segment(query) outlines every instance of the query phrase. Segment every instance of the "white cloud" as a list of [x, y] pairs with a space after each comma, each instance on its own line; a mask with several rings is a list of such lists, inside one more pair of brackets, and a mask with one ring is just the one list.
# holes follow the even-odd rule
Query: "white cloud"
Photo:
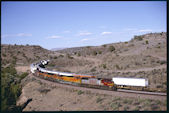
[[112, 34], [112, 32], [102, 32], [101, 35], [107, 35]]
[[2, 38], [11, 37], [29, 37], [33, 35], [31, 34], [23, 33], [19, 33], [17, 34], [8, 34], [2, 35]]
[[53, 35], [46, 38], [51, 39], [56, 39], [61, 38], [61, 36]]
[[86, 41], [90, 39], [84, 38], [86, 39], [82, 39], [81, 41]]
[[80, 33], [76, 35], [78, 36], [87, 36], [93, 34], [90, 32], [80, 32]]
[[23, 37], [32, 36], [32, 34], [20, 33], [15, 36]]
[[150, 29], [143, 29], [141, 30], [137, 31], [139, 32], [152, 32], [152, 30]]

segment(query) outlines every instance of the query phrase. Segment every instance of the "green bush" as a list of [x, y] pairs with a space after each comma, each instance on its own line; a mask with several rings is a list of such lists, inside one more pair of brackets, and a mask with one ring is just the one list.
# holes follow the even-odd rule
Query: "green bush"
[[83, 91], [79, 90], [78, 91], [78, 95], [80, 95], [84, 93]]
[[105, 70], [107, 68], [106, 64], [102, 64], [102, 66]]
[[97, 52], [95, 51], [93, 51], [93, 55], [96, 56], [97, 54]]
[[120, 69], [119, 65], [115, 64], [117, 65], [115, 65], [116, 69]]
[[110, 46], [109, 49], [110, 53], [111, 52], [115, 50], [115, 47], [114, 46]]
[[103, 45], [103, 47], [106, 47], [108, 45]]
[[80, 52], [79, 54], [78, 52], [78, 56], [81, 56]]
[[97, 52], [100, 54], [102, 54], [102, 51]]
[[[9, 65], [11, 66], [5, 68], [1, 68], [1, 110], [4, 111], [14, 110], [18, 109], [16, 107], [16, 101], [20, 95], [21, 93], [21, 85], [19, 84], [20, 82], [18, 77], [21, 77], [18, 75], [17, 74], [17, 73], [13, 65]], [[26, 74], [25, 72], [22, 76], [25, 76]]]
[[73, 59], [73, 57], [68, 54], [67, 53], [67, 57], [70, 59]]
[[54, 56], [54, 59], [57, 59], [57, 56]]
[[6, 57], [6, 54], [3, 53], [2, 56], [5, 57]]
[[59, 55], [60, 58], [61, 56], [61, 58], [65, 56], [63, 55]]
[[28, 74], [29, 73], [25, 72], [24, 73], [20, 75], [21, 80], [22, 79], [25, 78]]
[[96, 103], [98, 103], [104, 100], [102, 99], [104, 98], [99, 97], [96, 99]]
[[146, 44], [149, 44], [148, 40], [146, 40]]
[[144, 40], [143, 39], [143, 37], [141, 36], [134, 36], [134, 39], [140, 41]]

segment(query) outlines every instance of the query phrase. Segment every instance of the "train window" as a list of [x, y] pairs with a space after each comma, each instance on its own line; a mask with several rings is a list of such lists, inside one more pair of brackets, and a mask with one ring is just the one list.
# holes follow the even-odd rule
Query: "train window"
[[65, 76], [68, 77], [75, 77], [73, 76]]
[[86, 77], [82, 77], [82, 79], [87, 80], [89, 79]]
[[51, 75], [55, 75], [52, 73], [47, 73], [47, 74]]

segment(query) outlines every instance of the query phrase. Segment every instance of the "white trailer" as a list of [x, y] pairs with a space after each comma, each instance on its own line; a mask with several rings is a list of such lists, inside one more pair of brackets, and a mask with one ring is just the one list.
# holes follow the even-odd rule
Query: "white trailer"
[[112, 80], [116, 85], [127, 86], [140, 86], [144, 87], [148, 86], [148, 80], [147, 79], [139, 78], [131, 78], [117, 77], [113, 77]]

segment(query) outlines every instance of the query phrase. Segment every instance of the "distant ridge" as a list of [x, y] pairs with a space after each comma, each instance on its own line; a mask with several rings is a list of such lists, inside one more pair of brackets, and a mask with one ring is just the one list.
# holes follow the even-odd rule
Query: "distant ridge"
[[54, 51], [66, 49], [67, 48], [52, 48], [51, 51]]

